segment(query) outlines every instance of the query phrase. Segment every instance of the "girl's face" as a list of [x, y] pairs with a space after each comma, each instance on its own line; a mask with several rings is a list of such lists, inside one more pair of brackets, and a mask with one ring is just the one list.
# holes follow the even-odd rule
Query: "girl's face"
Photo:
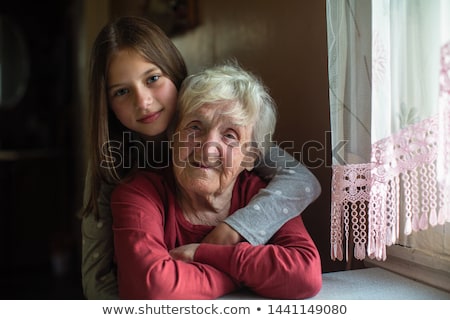
[[175, 113], [177, 100], [177, 91], [176, 87], [170, 79], [164, 75], [158, 66], [147, 61], [139, 54], [131, 50], [120, 50], [111, 57], [107, 78], [107, 92], [109, 103], [114, 113], [118, 119], [125, 127], [138, 133], [147, 139], [151, 139], [165, 132]]

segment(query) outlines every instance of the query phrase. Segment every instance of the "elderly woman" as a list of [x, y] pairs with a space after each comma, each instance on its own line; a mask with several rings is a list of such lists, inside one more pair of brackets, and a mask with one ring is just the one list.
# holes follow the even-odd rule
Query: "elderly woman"
[[276, 120], [276, 110], [272, 99], [259, 79], [234, 64], [225, 64], [204, 71], [187, 78], [180, 91], [179, 102], [179, 116], [176, 122], [173, 138], [173, 167], [159, 173], [140, 171], [116, 188], [112, 196], [112, 205], [115, 251], [118, 267], [119, 296], [124, 299], [213, 299], [244, 287], [264, 297], [283, 299], [299, 299], [314, 296], [321, 288], [321, 266], [319, 253], [304, 225], [300, 215], [287, 222], [271, 239], [266, 245], [253, 246], [245, 241], [234, 245], [221, 245], [201, 243], [202, 239], [220, 222], [247, 203], [266, 183], [251, 171], [261, 152], [262, 144], [274, 131]]

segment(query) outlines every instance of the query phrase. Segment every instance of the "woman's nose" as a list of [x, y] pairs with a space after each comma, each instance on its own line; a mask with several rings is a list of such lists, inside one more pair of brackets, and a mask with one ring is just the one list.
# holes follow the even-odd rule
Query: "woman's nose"
[[202, 162], [210, 164], [218, 161], [222, 154], [223, 148], [222, 144], [221, 144], [217, 134], [213, 133], [209, 133], [209, 134], [205, 136], [205, 138], [200, 145], [202, 158]]

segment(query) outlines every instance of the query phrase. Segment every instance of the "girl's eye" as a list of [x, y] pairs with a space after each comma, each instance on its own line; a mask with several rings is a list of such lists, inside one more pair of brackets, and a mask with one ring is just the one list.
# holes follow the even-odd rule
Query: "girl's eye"
[[147, 83], [150, 84], [155, 82], [160, 79], [161, 76], [159, 75], [154, 75], [152, 76], [151, 76], [147, 79]]
[[113, 96], [118, 97], [118, 96], [122, 96], [128, 93], [129, 91], [128, 89], [122, 88], [123, 89], [119, 89], [115, 91], [114, 90]]

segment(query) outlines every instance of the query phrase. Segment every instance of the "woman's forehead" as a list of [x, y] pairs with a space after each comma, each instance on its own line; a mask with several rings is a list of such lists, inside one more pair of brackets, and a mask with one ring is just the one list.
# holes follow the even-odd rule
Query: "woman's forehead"
[[185, 118], [196, 118], [207, 121], [212, 121], [232, 123], [236, 123], [240, 122], [238, 117], [237, 110], [236, 106], [232, 103], [228, 102], [221, 102], [217, 103], [208, 103], [204, 104], [195, 110], [193, 110], [185, 114]]

